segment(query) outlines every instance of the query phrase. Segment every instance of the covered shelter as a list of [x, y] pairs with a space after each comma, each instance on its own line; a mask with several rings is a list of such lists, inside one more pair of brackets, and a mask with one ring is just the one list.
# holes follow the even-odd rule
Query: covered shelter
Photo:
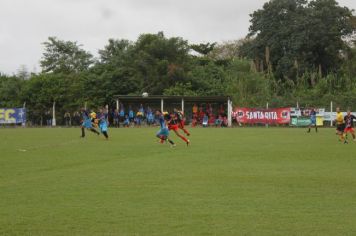
[[126, 106], [136, 106], [139, 104], [143, 104], [150, 107], [154, 109], [159, 109], [162, 111], [171, 111], [175, 108], [177, 108], [184, 112], [186, 117], [191, 117], [193, 105], [198, 105], [202, 106], [208, 104], [216, 109], [220, 106], [224, 107], [228, 121], [229, 128], [232, 124], [232, 102], [230, 96], [175, 96], [155, 95], [143, 96], [121, 95], [115, 95], [114, 98], [116, 102], [116, 109], [119, 110], [121, 105]]

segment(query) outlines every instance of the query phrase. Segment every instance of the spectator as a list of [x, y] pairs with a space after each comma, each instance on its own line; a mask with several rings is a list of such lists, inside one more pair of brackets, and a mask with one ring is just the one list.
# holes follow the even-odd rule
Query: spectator
[[52, 126], [52, 123], [51, 112], [49, 109], [45, 114], [46, 122], [47, 126]]
[[211, 103], [207, 104], [207, 107], [206, 110], [207, 108], [206, 112], [210, 115], [208, 116], [212, 116], [213, 112], [213, 110], [211, 104], [209, 104]]
[[133, 122], [135, 117], [134, 114], [133, 110], [132, 109], [130, 105], [129, 108], [129, 118], [130, 122]]
[[120, 126], [119, 113], [117, 109], [115, 109], [113, 113], [113, 123], [114, 127], [119, 128]]
[[206, 114], [203, 109], [203, 107], [204, 106], [200, 105], [199, 110], [199, 118], [198, 116], [199, 123], [203, 124], [202, 123], [203, 119]]
[[143, 117], [143, 113], [140, 111], [138, 111], [136, 115], [136, 124], [139, 128], [141, 125], [141, 124]]
[[221, 104], [219, 110], [219, 115], [222, 116], [226, 113], [225, 112], [224, 106], [225, 105]]
[[204, 127], [208, 127], [209, 118], [207, 114], [205, 114], [202, 121], [202, 126]]
[[128, 115], [125, 115], [124, 121], [123, 124], [124, 127], [129, 127], [130, 125], [130, 120]]
[[141, 123], [145, 118], [145, 111], [142, 104], [140, 104], [139, 113], [140, 111], [141, 117]]
[[125, 112], [123, 104], [122, 103], [120, 107], [119, 118], [119, 122], [124, 122], [125, 118]]
[[71, 126], [71, 116], [69, 112], [67, 112], [69, 111], [65, 112], [64, 116], [65, 124], [67, 127]]
[[153, 124], [154, 124], [154, 116], [151, 110], [149, 110], [149, 112], [147, 114], [147, 123], [149, 126]]
[[73, 124], [77, 126], [79, 126], [81, 122], [80, 123], [81, 118], [80, 114], [77, 110], [75, 113], [74, 111], [73, 118]]
[[[146, 117], [148, 118], [149, 113], [153, 113], [152, 112], [151, 108], [148, 106], [146, 110]], [[152, 114], [152, 115], [153, 115], [154, 114]]]
[[228, 125], [228, 120], [226, 116], [224, 116], [223, 119], [222, 123], [222, 127], [227, 127]]
[[197, 116], [195, 116], [197, 115], [193, 116], [192, 123], [191, 122], [192, 127], [195, 127], [197, 124]]
[[192, 110], [193, 114], [193, 118], [195, 114], [196, 117], [198, 114], [198, 106], [195, 104], [194, 103]]
[[216, 117], [215, 123], [215, 127], [220, 127], [222, 124], [222, 118], [220, 115]]

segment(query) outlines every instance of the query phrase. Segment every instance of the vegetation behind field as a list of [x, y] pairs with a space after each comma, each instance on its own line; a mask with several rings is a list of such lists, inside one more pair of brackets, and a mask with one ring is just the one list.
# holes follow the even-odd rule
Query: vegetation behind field
[[31, 74], [22, 66], [16, 75], [0, 75], [0, 107], [21, 107], [25, 101], [29, 112], [29, 117], [40, 116], [56, 102], [57, 110], [61, 115], [66, 111], [75, 111], [87, 101], [89, 107], [95, 107], [107, 104], [114, 105], [113, 95], [137, 95], [147, 92], [152, 95], [231, 95], [236, 106], [265, 107], [267, 101], [271, 107], [294, 106], [298, 102], [300, 106], [311, 106], [328, 107], [332, 100], [338, 106], [356, 108], [356, 55], [355, 40], [356, 18], [350, 9], [340, 6], [333, 0], [295, 1], [275, 0], [266, 3], [262, 8], [251, 14], [250, 33], [245, 39], [221, 43], [190, 44], [187, 40], [179, 37], [166, 37], [162, 31], [156, 34], [143, 34], [135, 41], [120, 39], [109, 39], [107, 44], [98, 53], [98, 57], [94, 58], [90, 52], [85, 51], [79, 43], [51, 37], [44, 43], [44, 51], [40, 63], [42, 72]]

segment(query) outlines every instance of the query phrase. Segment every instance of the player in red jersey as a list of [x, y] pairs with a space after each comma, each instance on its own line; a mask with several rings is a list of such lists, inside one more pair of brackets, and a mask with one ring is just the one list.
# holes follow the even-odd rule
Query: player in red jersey
[[347, 133], [351, 133], [352, 136], [354, 141], [356, 141], [355, 133], [354, 129], [354, 125], [353, 124], [354, 120], [356, 120], [356, 118], [353, 114], [352, 116], [350, 109], [349, 111], [348, 109], [347, 114], [344, 118], [345, 124], [346, 128], [345, 126], [344, 134], [347, 135]]
[[185, 128], [185, 118], [183, 112], [179, 111], [178, 109], [174, 108], [174, 114], [178, 122], [178, 125], [179, 129], [183, 130], [184, 133], [188, 136], [190, 136], [190, 134]]
[[178, 132], [179, 130], [179, 123], [177, 118], [175, 114], [173, 113], [174, 114], [170, 114], [170, 119], [168, 121], [168, 128], [169, 130], [173, 130], [176, 135], [184, 141], [187, 145], [187, 147], [190, 143], [190, 141], [185, 137]]

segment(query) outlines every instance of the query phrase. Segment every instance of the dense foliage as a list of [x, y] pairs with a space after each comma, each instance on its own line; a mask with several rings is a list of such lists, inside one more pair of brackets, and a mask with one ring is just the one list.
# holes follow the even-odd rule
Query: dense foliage
[[343, 107], [350, 106], [356, 109], [356, 55], [355, 40], [356, 18], [349, 9], [339, 6], [335, 0], [270, 0], [263, 8], [251, 14], [250, 34], [246, 39], [222, 43], [192, 44], [179, 37], [168, 38], [161, 32], [154, 34], [143, 34], [134, 42], [123, 39], [109, 39], [107, 44], [98, 53], [98, 58], [94, 58], [92, 54], [86, 51], [77, 42], [65, 41], [51, 36], [44, 44], [45, 48], [41, 61], [42, 73], [30, 74], [23, 69], [15, 76], [0, 74], [0, 107], [21, 107], [25, 102], [31, 116], [40, 116], [56, 102], [58, 112], [63, 114], [65, 110], [74, 111], [86, 103], [90, 106], [100, 106], [114, 103], [113, 94], [140, 94], [144, 92], [154, 95], [231, 95], [235, 105], [242, 106], [264, 107], [268, 101], [271, 106], [294, 106], [298, 101], [301, 106], [328, 106], [331, 100]]

